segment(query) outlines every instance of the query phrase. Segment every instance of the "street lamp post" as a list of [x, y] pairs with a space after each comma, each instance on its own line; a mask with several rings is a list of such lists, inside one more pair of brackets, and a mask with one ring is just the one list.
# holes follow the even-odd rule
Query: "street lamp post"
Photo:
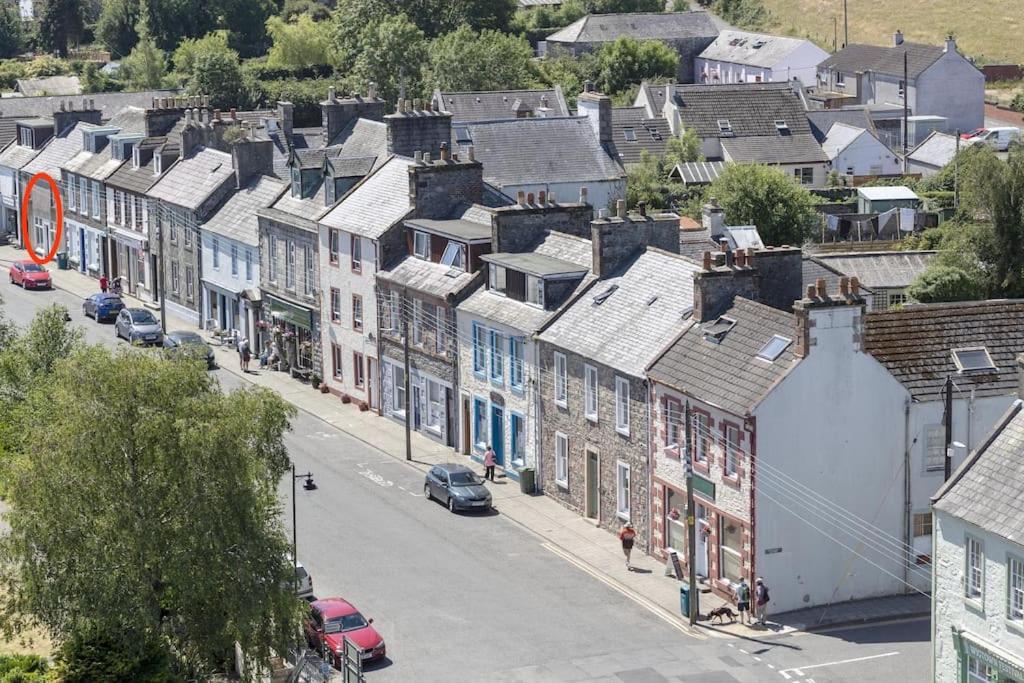
[[308, 491], [316, 490], [317, 486], [313, 480], [311, 472], [300, 474], [296, 474], [294, 461], [291, 466], [292, 480], [292, 489], [293, 517], [292, 521], [293, 531], [293, 542], [292, 546], [293, 566], [293, 584], [297, 592], [298, 587], [297, 584], [297, 535], [296, 508], [297, 510], [296, 481], [301, 478], [305, 480], [303, 488]]

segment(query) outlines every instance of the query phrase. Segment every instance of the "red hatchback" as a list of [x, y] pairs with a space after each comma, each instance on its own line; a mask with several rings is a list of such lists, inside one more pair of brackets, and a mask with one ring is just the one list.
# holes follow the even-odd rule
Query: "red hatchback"
[[52, 288], [52, 282], [50, 273], [47, 269], [31, 260], [20, 260], [13, 263], [9, 271], [10, 282], [26, 289], [48, 289]]
[[359, 647], [363, 662], [379, 661], [385, 657], [386, 649], [384, 640], [372, 626], [373, 619], [367, 620], [352, 604], [339, 597], [319, 599], [311, 603], [309, 615], [305, 621], [304, 626], [307, 642], [310, 648], [321, 653], [321, 646], [325, 646], [327, 658], [335, 667], [340, 669], [344, 652], [344, 644], [343, 639], [347, 638]]

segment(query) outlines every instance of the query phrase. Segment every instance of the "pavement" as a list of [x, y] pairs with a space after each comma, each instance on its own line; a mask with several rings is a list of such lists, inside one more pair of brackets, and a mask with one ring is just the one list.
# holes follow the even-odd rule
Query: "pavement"
[[[375, 680], [442, 680], [466, 676], [437, 668], [440, 663], [460, 662], [478, 680], [749, 681], [890, 681], [895, 658], [908, 663], [907, 681], [922, 680], [930, 652], [927, 621], [853, 626], [839, 635], [798, 633], [799, 625], [821, 628], [865, 615], [866, 605], [847, 615], [842, 604], [798, 621], [773, 618], [764, 631], [736, 624], [693, 629], [679, 614], [677, 580], [665, 576], [663, 563], [634, 554], [635, 572], [626, 571], [616, 538], [543, 496], [522, 495], [516, 482], [500, 479], [491, 486], [497, 513], [487, 516], [451, 515], [440, 505], [425, 502], [421, 493], [424, 470], [434, 463], [457, 460], [481, 471], [472, 461], [413, 433], [413, 462], [405, 462], [403, 426], [320, 393], [280, 372], [241, 372], [234, 349], [214, 346], [221, 368], [215, 375], [227, 390], [249, 382], [275, 390], [300, 409], [287, 443], [300, 471], [314, 471], [319, 490], [298, 493], [299, 556], [314, 576], [317, 595], [342, 594], [352, 598], [383, 626], [393, 660], [371, 673]], [[58, 293], [5, 291], [4, 313], [25, 325], [39, 303], [54, 299], [68, 306], [77, 322], [80, 299], [98, 290], [95, 281], [75, 271], [52, 271]], [[114, 344], [111, 327], [85, 321], [86, 341]], [[11, 246], [0, 247], [0, 268], [24, 254]], [[825, 671], [849, 671], [852, 665], [857, 678], [829, 677]], [[169, 321], [171, 329], [196, 329], [180, 321]], [[819, 675], [794, 675], [799, 668], [814, 669]], [[282, 498], [290, 497], [290, 483], [282, 483]], [[703, 593], [702, 613], [713, 605]], [[885, 610], [877, 608], [873, 618], [886, 619]], [[869, 671], [877, 660], [877, 676]]]

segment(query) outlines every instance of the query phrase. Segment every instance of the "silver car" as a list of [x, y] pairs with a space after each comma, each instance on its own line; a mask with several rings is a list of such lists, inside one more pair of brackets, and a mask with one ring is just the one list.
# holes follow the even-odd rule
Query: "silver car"
[[149, 346], [161, 344], [163, 340], [163, 331], [158, 321], [150, 310], [142, 308], [124, 308], [119, 313], [114, 325], [116, 336], [125, 339], [131, 343]]
[[450, 511], [463, 510], [489, 511], [492, 506], [492, 496], [482, 480], [469, 468], [463, 465], [452, 463], [444, 463], [431, 468], [426, 475], [424, 487], [424, 495], [427, 500], [436, 499], [446, 504]]

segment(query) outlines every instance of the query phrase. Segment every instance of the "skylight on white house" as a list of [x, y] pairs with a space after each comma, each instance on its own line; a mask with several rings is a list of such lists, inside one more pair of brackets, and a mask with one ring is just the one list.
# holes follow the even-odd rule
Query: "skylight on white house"
[[951, 355], [960, 373], [993, 370], [997, 369], [996, 368], [985, 346], [979, 346], [977, 347], [968, 347], [957, 349], [951, 349]]
[[763, 345], [756, 355], [757, 357], [770, 362], [774, 362], [785, 350], [792, 343], [791, 339], [778, 335], [774, 335], [770, 340]]

